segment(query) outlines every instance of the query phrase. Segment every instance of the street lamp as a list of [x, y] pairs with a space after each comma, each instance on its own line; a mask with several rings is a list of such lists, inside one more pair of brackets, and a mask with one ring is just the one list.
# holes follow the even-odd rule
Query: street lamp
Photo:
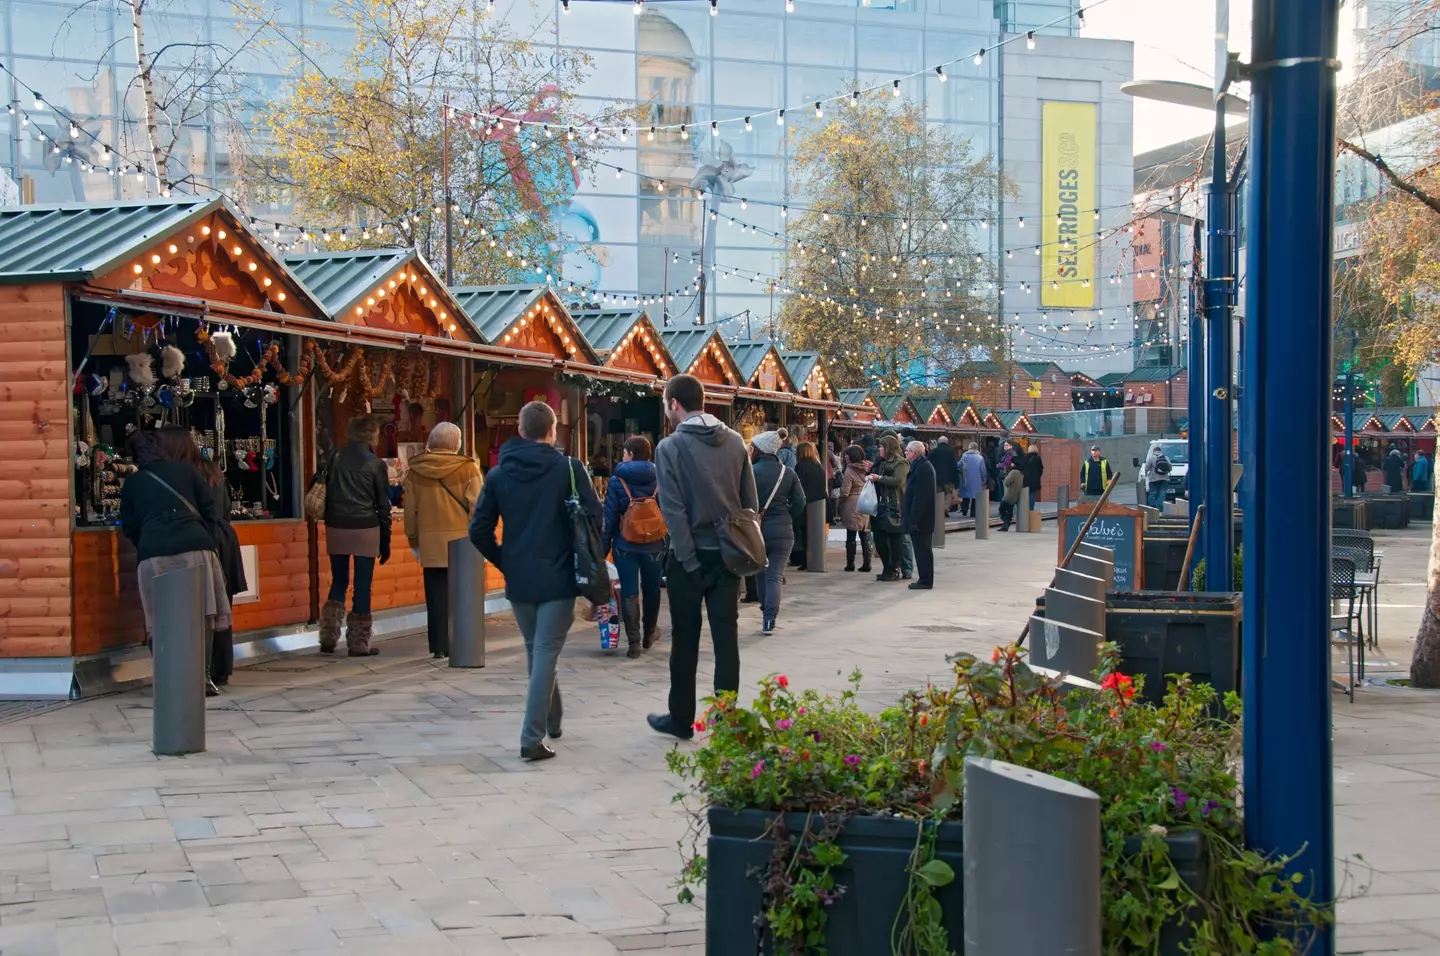
[[1203, 516], [1199, 554], [1207, 557], [1207, 590], [1232, 591], [1233, 565], [1229, 557], [1234, 551], [1232, 475], [1232, 396], [1233, 314], [1236, 285], [1235, 182], [1229, 178], [1226, 150], [1226, 117], [1247, 115], [1249, 102], [1226, 89], [1234, 73], [1233, 60], [1224, 46], [1223, 29], [1217, 29], [1217, 77], [1213, 88], [1179, 81], [1137, 80], [1121, 84], [1122, 91], [1134, 97], [1215, 112], [1211, 181], [1207, 189], [1206, 307], [1203, 319], [1192, 308], [1188, 338], [1189, 398], [1190, 505], [1193, 518], [1202, 502], [1208, 505]]

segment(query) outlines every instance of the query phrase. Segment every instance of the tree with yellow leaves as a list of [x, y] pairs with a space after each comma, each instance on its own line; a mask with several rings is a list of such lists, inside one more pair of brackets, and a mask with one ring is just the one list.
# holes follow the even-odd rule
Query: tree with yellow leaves
[[[336, 14], [355, 31], [340, 75], [325, 75], [304, 55], [297, 77], [271, 105], [267, 119], [275, 141], [273, 156], [258, 174], [268, 188], [293, 195], [297, 221], [325, 226], [328, 249], [411, 244], [443, 271], [447, 249], [443, 212], [450, 203], [455, 283], [535, 281], [558, 276], [565, 254], [586, 251], [560, 232], [558, 212], [570, 198], [603, 142], [592, 127], [617, 123], [615, 112], [589, 117], [578, 112], [573, 100], [591, 65], [585, 54], [552, 55], [554, 47], [536, 34], [525, 35], [482, 0], [336, 0]], [[449, 122], [448, 196], [443, 135]], [[444, 116], [447, 93], [451, 116]]]
[[979, 244], [982, 220], [993, 219], [1003, 181], [988, 156], [978, 155], [971, 141], [927, 124], [922, 107], [886, 95], [862, 94], [814, 126], [792, 129], [793, 177], [809, 211], [791, 218], [782, 334], [788, 348], [820, 351], [836, 385], [896, 389], [947, 384], [950, 372], [972, 358], [992, 358], [1003, 346], [991, 292], [977, 291], [988, 283], [988, 268]]

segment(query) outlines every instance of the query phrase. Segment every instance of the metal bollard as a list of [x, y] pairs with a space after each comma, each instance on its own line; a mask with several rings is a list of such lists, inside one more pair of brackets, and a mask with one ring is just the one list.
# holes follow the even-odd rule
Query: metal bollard
[[1060, 485], [1057, 490], [1057, 510], [1062, 512], [1066, 510], [1070, 507], [1070, 490], [1068, 485]]
[[154, 664], [153, 752], [158, 755], [180, 755], [206, 750], [205, 711], [205, 662], [208, 637], [205, 621], [203, 591], [208, 571], [202, 567], [191, 567], [161, 574], [154, 581], [154, 630], [152, 641]]
[[1028, 534], [1030, 530], [1030, 517], [1029, 488], [1022, 488], [1016, 510], [1017, 531]]
[[975, 538], [980, 539], [989, 539], [989, 524], [989, 489], [987, 485], [982, 485], [974, 504], [975, 518]]
[[1099, 956], [1101, 949], [1101, 917], [1100, 896], [1101, 850], [1099, 799], [1094, 792], [1059, 778], [989, 758], [965, 758], [963, 770], [964, 782], [963, 931], [965, 956]]
[[826, 550], [828, 543], [829, 526], [826, 520], [826, 501], [822, 499], [806, 505], [806, 543], [805, 554], [806, 570], [812, 572], [824, 572], [826, 568]]
[[448, 546], [448, 564], [449, 668], [479, 668], [485, 666], [485, 625], [484, 612], [485, 590], [484, 560], [467, 537], [451, 540]]
[[932, 548], [941, 549], [945, 548], [946, 534], [945, 522], [948, 500], [948, 496], [943, 492], [936, 492], [936, 515], [932, 537]]

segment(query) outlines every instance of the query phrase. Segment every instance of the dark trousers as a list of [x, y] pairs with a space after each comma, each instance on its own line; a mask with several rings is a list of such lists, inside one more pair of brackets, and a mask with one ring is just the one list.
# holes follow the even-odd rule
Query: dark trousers
[[882, 573], [888, 574], [892, 572], [899, 573], [903, 557], [904, 546], [903, 542], [904, 536], [900, 533], [875, 530], [874, 535], [877, 555], [880, 559], [882, 564]]
[[449, 606], [448, 568], [438, 567], [425, 567], [423, 571], [423, 580], [427, 617], [427, 631], [429, 653], [449, 656]]
[[975, 508], [976, 498], [962, 498], [960, 500], [960, 516], [965, 517], [970, 516]]
[[698, 550], [695, 555], [701, 566], [695, 571], [688, 570], [672, 555], [670, 560], [667, 581], [672, 629], [672, 646], [670, 665], [669, 713], [678, 726], [687, 727], [694, 722], [696, 714], [696, 677], [703, 608], [709, 623], [715, 656], [714, 693], [738, 692], [740, 666], [738, 644], [738, 597], [741, 579], [726, 570], [718, 550]]
[[210, 679], [219, 684], [227, 683], [233, 671], [234, 650], [232, 629], [228, 628], [223, 630], [216, 630], [211, 632], [211, 651], [209, 665]]
[[913, 546], [915, 569], [915, 575], [918, 583], [929, 586], [934, 584], [934, 567], [932, 534], [911, 531], [908, 535]]
[[1002, 522], [1002, 530], [1007, 530], [1014, 519], [1015, 504], [1002, 501], [999, 507], [999, 516]]
[[[351, 611], [357, 615], [369, 615], [371, 611], [371, 596], [376, 558], [371, 557], [353, 556], [354, 566], [354, 588]], [[350, 563], [353, 557], [349, 555], [330, 555], [332, 582], [328, 595], [328, 600], [343, 604], [350, 584]]]
[[867, 532], [847, 529], [846, 534], [846, 551], [847, 567], [855, 567], [856, 542], [858, 537], [863, 555], [863, 560], [862, 564], [868, 568], [871, 562], [871, 552], [869, 536]]

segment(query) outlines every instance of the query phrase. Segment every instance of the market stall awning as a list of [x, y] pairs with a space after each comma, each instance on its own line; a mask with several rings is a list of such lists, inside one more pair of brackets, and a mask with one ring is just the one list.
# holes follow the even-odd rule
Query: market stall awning
[[238, 215], [221, 198], [188, 196], [165, 199], [22, 206], [0, 209], [0, 283], [84, 283], [120, 296], [142, 293], [181, 297], [220, 310], [234, 305], [294, 316], [322, 316], [322, 305], [263, 244]]
[[1378, 418], [1384, 428], [1391, 433], [1412, 433], [1416, 430], [1409, 417], [1402, 413], [1377, 413], [1375, 417]]
[[429, 264], [413, 249], [391, 248], [288, 255], [284, 262], [320, 301], [328, 316], [338, 322], [481, 343], [488, 342], [471, 321]]
[[912, 395], [907, 396], [919, 416], [919, 421], [924, 425], [930, 427], [945, 427], [953, 424], [953, 419], [942, 398], [936, 396]]
[[780, 355], [792, 382], [796, 383], [800, 395], [809, 400], [806, 404], [813, 404], [817, 407], [832, 407], [838, 405], [840, 400], [837, 392], [830, 382], [819, 352], [781, 352]]
[[691, 328], [662, 330], [661, 338], [673, 359], [677, 369], [698, 378], [707, 385], [727, 386], [733, 388], [744, 386], [747, 382], [741, 375], [735, 358], [717, 330], [712, 327], [699, 326]]
[[990, 413], [1000, 424], [1005, 431], [1017, 434], [1034, 434], [1036, 430], [1028, 417], [1023, 411], [1015, 410], [998, 410]]
[[661, 378], [669, 378], [676, 373], [676, 363], [644, 309], [592, 309], [572, 312], [577, 325], [592, 348], [607, 366], [649, 373]]
[[568, 310], [550, 286], [525, 284], [450, 288], [454, 298], [485, 341], [508, 348], [550, 354], [556, 358], [600, 367], [603, 363], [582, 334]]
[[779, 351], [773, 343], [744, 341], [731, 344], [730, 349], [745, 385], [750, 389], [765, 393], [796, 393], [797, 389], [786, 368]]
[[923, 420], [914, 405], [906, 395], [899, 393], [874, 393], [871, 397], [876, 403], [884, 420], [904, 424], [916, 425], [921, 424]]

